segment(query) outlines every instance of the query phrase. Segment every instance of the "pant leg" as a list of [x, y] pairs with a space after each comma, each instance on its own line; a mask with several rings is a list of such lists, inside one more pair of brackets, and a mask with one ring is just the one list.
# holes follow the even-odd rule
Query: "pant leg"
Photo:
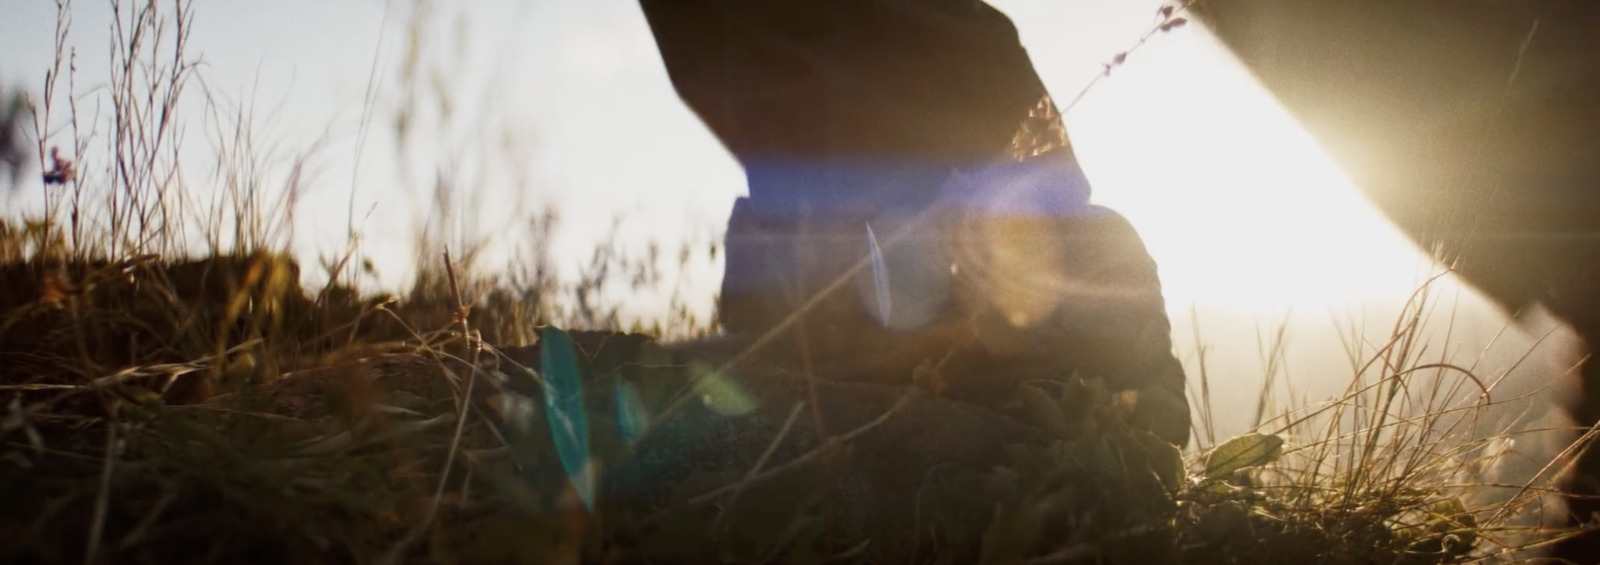
[[[1173, 352], [1168, 319], [1155, 264], [1134, 227], [1118, 214], [1100, 206], [1085, 206], [1055, 218], [988, 218], [962, 221], [967, 227], [958, 230], [963, 268], [958, 301], [971, 314], [985, 358], [995, 368], [963, 386], [962, 395], [980, 395], [999, 386], [998, 380], [1058, 379], [1073, 375], [1101, 379], [1110, 390], [1138, 392], [1133, 423], [1175, 444], [1186, 445], [1191, 427], [1184, 370]], [[1013, 224], [1007, 228], [973, 226], [977, 222]]]

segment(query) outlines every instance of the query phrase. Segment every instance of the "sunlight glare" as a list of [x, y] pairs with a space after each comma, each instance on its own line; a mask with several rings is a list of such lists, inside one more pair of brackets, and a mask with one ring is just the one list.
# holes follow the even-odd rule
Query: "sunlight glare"
[[1114, 80], [1102, 82], [1069, 117], [1084, 166], [1096, 184], [1096, 200], [1133, 218], [1160, 266], [1168, 301], [1178, 306], [1194, 301], [1253, 306], [1277, 304], [1318, 309], [1352, 299], [1403, 298], [1429, 271], [1429, 262], [1355, 187], [1314, 141], [1262, 87], [1205, 30], [1196, 28], [1153, 42], [1140, 51], [1136, 63], [1115, 71]]
[[[1094, 187], [1093, 200], [1122, 214], [1136, 227], [1157, 264], [1173, 332], [1174, 347], [1192, 379], [1209, 373], [1218, 433], [1224, 437], [1247, 430], [1263, 387], [1311, 403], [1338, 393], [1354, 375], [1354, 366], [1385, 343], [1412, 292], [1441, 269], [1377, 210], [1302, 127], [1204, 26], [1193, 25], [1155, 36], [1097, 82], [1075, 106], [1063, 109], [1075, 150]], [[1562, 361], [1572, 333], [1558, 324], [1544, 329], [1516, 328], [1504, 310], [1452, 275], [1433, 283], [1420, 339], [1432, 359], [1455, 362], [1494, 377], [1514, 373], [1502, 389], [1537, 387]], [[1160, 2], [998, 0], [994, 3], [1012, 17], [1041, 77], [1060, 104], [1067, 105], [1116, 53], [1129, 48], [1151, 26]], [[1271, 352], [1280, 334], [1285, 349]]]

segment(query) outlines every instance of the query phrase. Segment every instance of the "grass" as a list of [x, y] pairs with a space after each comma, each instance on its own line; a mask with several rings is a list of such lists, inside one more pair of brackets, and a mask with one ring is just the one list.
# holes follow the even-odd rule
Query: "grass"
[[[399, 295], [365, 295], [354, 288], [363, 268], [355, 238], [346, 254], [322, 261], [329, 285], [303, 289], [300, 265], [284, 251], [299, 175], [273, 199], [262, 188], [246, 124], [228, 132], [219, 198], [179, 180], [174, 115], [196, 68], [184, 55], [192, 8], [178, 1], [169, 12], [114, 3], [111, 125], [101, 153], [78, 123], [66, 5], [58, 22], [58, 59], [32, 112], [39, 172], [48, 177], [43, 216], [0, 223], [0, 494], [0, 562], [611, 562], [1450, 563], [1519, 558], [1559, 533], [1535, 527], [1560, 460], [1522, 484], [1497, 484], [1490, 477], [1514, 434], [1540, 432], [1493, 427], [1492, 410], [1517, 401], [1489, 396], [1495, 378], [1430, 360], [1417, 342], [1429, 296], [1421, 289], [1386, 343], [1350, 352], [1357, 365], [1346, 393], [1323, 403], [1274, 408], [1270, 385], [1262, 392], [1256, 432], [1217, 443], [1211, 430], [1210, 374], [1193, 375], [1203, 445], [1184, 454], [1128, 422], [1138, 398], [1072, 374], [1025, 384], [1001, 411], [940, 397], [915, 384], [829, 383], [810, 378], [804, 367], [765, 364], [747, 342], [706, 340], [666, 347], [638, 334], [552, 330], [553, 320], [617, 323], [596, 297], [625, 256], [597, 252], [593, 277], [573, 289], [556, 289], [543, 266], [500, 278], [477, 274], [467, 241], [428, 258], [410, 290]], [[571, 311], [553, 311], [563, 292], [579, 297]], [[933, 362], [915, 369], [918, 381], [945, 369]], [[563, 437], [585, 437], [576, 456]], [[72, 140], [65, 150], [45, 145], [60, 136]], [[435, 199], [453, 200], [441, 182]]]

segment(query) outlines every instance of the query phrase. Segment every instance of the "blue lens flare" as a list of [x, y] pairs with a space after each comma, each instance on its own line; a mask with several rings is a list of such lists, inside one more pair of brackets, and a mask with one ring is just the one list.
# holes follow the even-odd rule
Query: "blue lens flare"
[[866, 231], [877, 302], [877, 316], [880, 324], [887, 327], [890, 322], [892, 301], [888, 273], [878, 240], [869, 222], [866, 226]]
[[615, 406], [618, 429], [622, 439], [628, 446], [633, 446], [649, 427], [649, 413], [636, 386], [625, 380], [619, 380], [615, 387]]
[[544, 385], [544, 398], [547, 419], [551, 435], [564, 471], [588, 509], [594, 510], [594, 486], [589, 466], [589, 441], [581, 381], [572, 340], [565, 331], [548, 327], [541, 335], [541, 354], [540, 367]]

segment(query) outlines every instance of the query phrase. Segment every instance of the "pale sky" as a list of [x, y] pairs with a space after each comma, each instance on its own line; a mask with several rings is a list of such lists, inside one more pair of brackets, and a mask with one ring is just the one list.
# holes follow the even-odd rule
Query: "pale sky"
[[[402, 159], [393, 141], [393, 120], [403, 89], [399, 69], [407, 44], [410, 0], [198, 1], [191, 51], [203, 56], [205, 86], [226, 104], [251, 106], [274, 177], [281, 181], [291, 158], [307, 152], [311, 175], [297, 215], [295, 249], [309, 256], [343, 250], [348, 217], [362, 226], [362, 249], [376, 260], [387, 286], [409, 279], [415, 217], [429, 208], [426, 190], [440, 173], [469, 188], [462, 218], [503, 247], [527, 243], [513, 218], [543, 205], [555, 206], [564, 219], [554, 253], [570, 275], [621, 213], [627, 242], [660, 241], [670, 257], [682, 242], [703, 242], [719, 236], [732, 200], [745, 190], [739, 168], [673, 94], [640, 11], [633, 0], [491, 0], [433, 5], [424, 37], [424, 84], [445, 84], [456, 119], [442, 126], [432, 101], [419, 103], [413, 143]], [[1350, 371], [1339, 337], [1353, 330], [1383, 340], [1404, 299], [1431, 269], [1429, 262], [1374, 210], [1315, 144], [1202, 27], [1192, 25], [1151, 40], [1065, 116], [1098, 202], [1123, 212], [1141, 232], [1160, 267], [1179, 354], [1196, 376], [1196, 350], [1205, 343], [1214, 396], [1252, 405], [1264, 371], [1257, 335], [1288, 319], [1290, 384], [1313, 400], [1340, 390]], [[1006, 0], [993, 3], [1013, 17], [1045, 83], [1061, 103], [1073, 98], [1111, 55], [1129, 46], [1151, 25], [1158, 3], [1150, 0]], [[51, 59], [54, 1], [0, 0], [0, 82], [37, 89]], [[1445, 325], [1454, 321], [1453, 342], [1469, 360], [1506, 324], [1505, 315], [1451, 279], [1444, 284], [1458, 302], [1437, 318], [1436, 350], [1442, 350]], [[69, 43], [78, 47], [80, 105], [90, 105], [104, 82], [109, 19], [105, 2], [79, 1]], [[706, 261], [680, 282], [696, 308], [708, 313], [721, 265]], [[1511, 332], [1489, 364], [1505, 367], [1533, 342], [1526, 333]], [[6, 200], [10, 214], [38, 207], [39, 186], [34, 180]], [[650, 316], [662, 301], [647, 294], [626, 297], [629, 311]], [[195, 96], [190, 140], [205, 140], [204, 107]], [[1241, 431], [1249, 410], [1227, 410], [1225, 431]], [[190, 175], [196, 185], [208, 177], [210, 164], [196, 156]], [[1535, 358], [1529, 372], [1542, 373], [1551, 359]]]

